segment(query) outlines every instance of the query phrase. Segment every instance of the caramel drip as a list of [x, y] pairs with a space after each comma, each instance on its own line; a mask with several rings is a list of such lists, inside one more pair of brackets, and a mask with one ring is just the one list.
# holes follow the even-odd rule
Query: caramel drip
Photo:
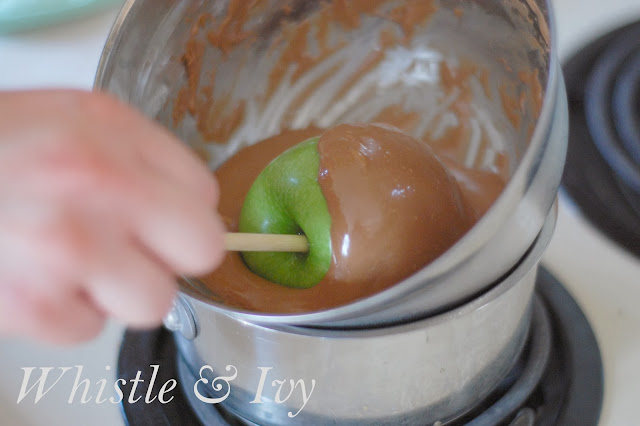
[[494, 161], [493, 169], [495, 173], [502, 177], [503, 182], [507, 182], [509, 178], [510, 174], [510, 167], [509, 169], [510, 164], [509, 159], [506, 154], [502, 152], [498, 152]]
[[[298, 23], [288, 23], [284, 25], [282, 37], [277, 38], [271, 48], [278, 45], [284, 45], [283, 50], [276, 64], [269, 75], [269, 83], [265, 98], [269, 99], [276, 89], [282, 82], [290, 67], [295, 68], [291, 77], [292, 82], [296, 81], [307, 72], [340, 49], [345, 46], [345, 41], [338, 42], [333, 46], [329, 45], [328, 34], [331, 23], [335, 23], [348, 29], [359, 28], [361, 15], [374, 15], [378, 8], [389, 0], [335, 0], [329, 3], [323, 3], [320, 11], [313, 17]], [[314, 34], [320, 51], [314, 56], [309, 53], [308, 44]]]

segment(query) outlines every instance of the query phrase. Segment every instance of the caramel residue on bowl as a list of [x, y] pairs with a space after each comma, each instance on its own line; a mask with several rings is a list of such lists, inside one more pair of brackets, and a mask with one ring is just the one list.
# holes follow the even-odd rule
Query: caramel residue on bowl
[[351, 74], [347, 80], [342, 84], [335, 97], [339, 99], [346, 95], [356, 82], [369, 72], [376, 68], [385, 58], [385, 52], [380, 50], [372, 50], [365, 58], [359, 66], [357, 70]]
[[408, 0], [403, 4], [398, 6], [391, 11], [389, 15], [389, 19], [398, 24], [402, 29], [405, 35], [405, 41], [409, 41], [413, 38], [414, 30], [430, 18], [438, 9], [438, 8], [434, 0]]
[[327, 3], [327, 4], [331, 11], [331, 16], [334, 21], [342, 25], [346, 28], [356, 28], [360, 26], [360, 15], [358, 10], [346, 0], [334, 0], [331, 4]]
[[[205, 42], [200, 39], [200, 35], [208, 24], [214, 20], [210, 13], [201, 14], [192, 26], [190, 36], [185, 45], [185, 52], [181, 58], [186, 74], [187, 84], [179, 90], [174, 104], [172, 117], [174, 126], [178, 126], [188, 112], [195, 118], [197, 127], [202, 136], [210, 142], [225, 143], [244, 120], [245, 104], [242, 100], [236, 102], [230, 111], [224, 112], [231, 105], [231, 101], [227, 95], [223, 95], [218, 99], [214, 99], [215, 83], [215, 69], [210, 70], [209, 85], [202, 86], [203, 60], [206, 48]], [[227, 14], [218, 28], [207, 32], [206, 37], [208, 44], [220, 50], [225, 58], [238, 45], [250, 38], [252, 34], [243, 29], [251, 9], [258, 4], [259, 0], [230, 0], [227, 9]]]
[[332, 20], [347, 29], [352, 29], [360, 27], [360, 20], [362, 15], [376, 15], [382, 5], [389, 2], [389, 0], [335, 0], [331, 3], [325, 3], [325, 6], [331, 11], [330, 16], [334, 19]]
[[521, 103], [515, 92], [516, 90], [513, 84], [503, 81], [499, 87], [499, 91], [504, 113], [515, 129], [520, 129], [522, 122], [522, 117], [523, 111], [521, 107]]
[[499, 91], [504, 113], [516, 130], [520, 129], [523, 121], [523, 117], [527, 116], [527, 111], [531, 122], [528, 131], [530, 137], [533, 133], [535, 119], [539, 114], [542, 108], [544, 94], [544, 90], [540, 82], [538, 69], [531, 71], [519, 71], [517, 74], [519, 81], [519, 85], [505, 80], [499, 85]]
[[483, 88], [485, 95], [488, 99], [492, 99], [493, 98], [493, 94], [491, 89], [489, 72], [487, 68], [484, 67], [480, 69], [478, 78]]
[[379, 49], [384, 50], [392, 46], [397, 43], [397, 38], [392, 30], [387, 29], [383, 29], [380, 33], [379, 40]]
[[465, 61], [462, 62], [461, 65], [455, 68], [453, 67], [445, 61], [441, 61], [440, 66], [440, 81], [446, 93], [450, 93], [456, 89], [460, 89], [469, 90], [470, 78], [478, 73], [479, 68], [476, 64]]
[[539, 77], [539, 71], [536, 69], [532, 71], [521, 71], [518, 73], [518, 77], [523, 84], [531, 90], [531, 96], [529, 96], [530, 101], [529, 105], [535, 113], [539, 113], [542, 108], [543, 101], [544, 95], [544, 90], [541, 84]]
[[[473, 131], [471, 120], [473, 116], [470, 107], [473, 97], [471, 83], [472, 77], [477, 78], [480, 82], [483, 68], [473, 63], [463, 60], [458, 67], [453, 67], [444, 60], [440, 64], [440, 84], [446, 94], [451, 95], [458, 93], [448, 110], [456, 114], [457, 125], [447, 127], [441, 137], [432, 137], [429, 130], [423, 135], [423, 139], [432, 139], [434, 146], [439, 147], [441, 154], [462, 163], [468, 148], [469, 140], [471, 140]], [[486, 133], [482, 130], [482, 138], [478, 152], [482, 152], [490, 146]]]
[[302, 92], [295, 97], [288, 107], [284, 116], [286, 121], [289, 121], [315, 91], [333, 77], [341, 68], [342, 64], [338, 63], [326, 71], [305, 88]]
[[207, 34], [207, 39], [211, 45], [221, 50], [226, 58], [232, 50], [234, 48], [252, 35], [252, 33], [243, 30], [244, 26], [249, 16], [249, 11], [257, 4], [258, 0], [230, 0], [227, 9], [227, 14], [218, 28], [210, 30]]
[[504, 68], [506, 72], [510, 73], [513, 72], [513, 69], [511, 65], [507, 60], [507, 59], [503, 57], [498, 57], [497, 60]]
[[[245, 115], [246, 102], [242, 100], [232, 103], [228, 95], [226, 95], [215, 100], [211, 94], [212, 88], [207, 88], [205, 91], [205, 100], [201, 103], [202, 107], [197, 114], [197, 128], [201, 135], [207, 140], [216, 143], [225, 143], [244, 121]], [[220, 114], [221, 111], [228, 111], [228, 112]]]
[[419, 123], [421, 117], [416, 111], [407, 111], [402, 107], [395, 105], [391, 105], [384, 108], [373, 118], [372, 122], [387, 124], [402, 130], [407, 133], [411, 134]]
[[283, 30], [282, 36], [278, 41], [284, 48], [278, 60], [269, 74], [269, 82], [267, 91], [264, 98], [270, 99], [276, 89], [280, 84], [291, 67], [294, 67], [294, 73], [292, 77], [294, 81], [307, 70], [311, 68], [318, 62], [323, 59], [311, 57], [307, 51], [309, 34], [311, 27], [311, 21], [305, 20], [297, 25], [291, 24], [285, 26]]
[[[360, 26], [361, 15], [376, 15], [379, 7], [390, 0], [335, 0], [329, 3], [323, 2], [319, 11], [312, 17], [297, 23], [284, 22], [282, 36], [277, 38], [270, 48], [271, 53], [278, 45], [283, 49], [269, 76], [269, 83], [264, 99], [269, 99], [283, 80], [292, 67], [294, 71], [290, 77], [290, 82], [295, 82], [314, 67], [345, 46], [347, 41], [339, 40], [330, 46], [328, 34], [331, 25], [340, 25], [347, 29], [356, 28]], [[315, 55], [310, 52], [309, 43], [314, 36], [318, 49]]]
[[192, 26], [190, 38], [187, 41], [184, 54], [182, 55], [181, 60], [185, 69], [187, 78], [187, 85], [179, 90], [176, 100], [173, 107], [173, 125], [177, 126], [187, 113], [196, 114], [198, 108], [197, 99], [199, 88], [203, 57], [205, 50], [205, 44], [197, 39], [200, 30], [211, 17], [207, 14], [202, 14]]
[[[412, 0], [389, 11], [381, 11], [384, 5], [389, 4], [391, 0], [335, 0], [330, 2], [321, 2], [318, 11], [310, 18], [301, 22], [288, 22], [286, 18], [295, 12], [290, 3], [284, 2], [282, 6], [282, 32], [274, 37], [268, 49], [269, 54], [278, 55], [276, 63], [270, 72], [266, 89], [263, 98], [266, 103], [288, 75], [293, 84], [317, 65], [345, 46], [347, 40], [329, 40], [330, 27], [335, 24], [348, 29], [358, 28], [364, 16], [381, 16], [399, 25], [405, 35], [405, 42], [412, 37], [416, 26], [425, 22], [438, 8], [434, 0]], [[214, 90], [214, 80], [204, 88], [200, 89], [203, 58], [206, 46], [199, 36], [205, 24], [211, 24], [215, 27], [205, 33], [209, 45], [219, 50], [226, 59], [235, 48], [245, 43], [250, 43], [257, 37], [254, 32], [245, 28], [254, 13], [267, 3], [259, 0], [230, 0], [224, 15], [219, 23], [209, 14], [202, 15], [194, 25], [182, 59], [187, 78], [187, 85], [180, 89], [173, 107], [173, 125], [177, 127], [187, 114], [192, 114], [203, 137], [213, 143], [225, 143], [244, 120], [245, 104], [224, 112], [221, 108], [230, 106], [227, 100], [211, 99], [216, 92], [216, 97], [223, 98], [227, 95]], [[380, 34], [381, 51], [372, 54], [362, 66], [361, 72], [366, 72], [380, 63], [384, 57], [383, 51], [397, 41], [392, 32], [387, 30]], [[309, 43], [313, 39], [317, 48], [315, 52], [310, 52]], [[230, 125], [224, 122], [231, 119]]]

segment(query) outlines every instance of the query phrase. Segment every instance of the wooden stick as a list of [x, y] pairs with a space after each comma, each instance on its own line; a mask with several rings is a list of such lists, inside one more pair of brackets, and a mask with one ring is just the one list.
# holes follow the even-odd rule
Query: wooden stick
[[242, 233], [226, 233], [224, 242], [226, 251], [261, 251], [284, 252], [308, 252], [309, 248], [308, 241], [306, 237], [302, 235], [278, 234]]

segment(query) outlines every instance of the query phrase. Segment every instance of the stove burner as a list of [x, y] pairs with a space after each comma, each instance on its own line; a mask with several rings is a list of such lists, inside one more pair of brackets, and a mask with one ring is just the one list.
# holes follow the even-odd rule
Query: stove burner
[[[519, 361], [503, 382], [483, 404], [462, 417], [441, 424], [458, 425], [491, 426], [498, 425], [521, 426], [546, 425], [596, 425], [600, 414], [603, 388], [602, 365], [598, 346], [588, 321], [575, 302], [562, 286], [546, 270], [539, 270], [531, 333], [526, 347]], [[149, 332], [128, 331], [125, 335], [119, 358], [118, 377], [127, 380], [127, 385], [121, 387], [127, 396], [131, 390], [131, 381], [140, 370], [143, 381], [134, 396], [144, 396], [153, 371], [150, 365], [160, 365], [155, 383], [163, 383], [172, 378], [193, 384], [196, 380], [178, 356], [172, 336], [164, 328]], [[123, 403], [123, 413], [128, 425], [216, 425], [239, 426], [248, 424], [213, 406], [192, 403], [193, 396], [178, 385], [172, 394], [175, 398], [168, 404], [160, 404], [157, 400], [150, 404], [130, 404], [126, 399]]]
[[563, 182], [564, 187], [586, 217], [611, 238], [640, 257], [640, 22], [626, 26], [606, 35], [584, 48], [565, 64], [564, 72], [569, 98], [570, 125], [569, 148]]

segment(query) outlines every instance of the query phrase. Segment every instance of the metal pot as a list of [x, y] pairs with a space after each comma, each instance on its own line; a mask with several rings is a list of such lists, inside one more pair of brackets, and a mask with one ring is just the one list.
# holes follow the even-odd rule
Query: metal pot
[[[565, 158], [567, 134], [567, 107], [548, 2], [543, 0], [494, 1], [490, 2], [443, 0], [428, 24], [415, 28], [416, 42], [411, 49], [395, 52], [413, 57], [421, 71], [437, 68], [440, 61], [456, 60], [458, 56], [486, 62], [495, 96], [482, 98], [474, 92], [474, 106], [494, 123], [496, 149], [509, 153], [512, 174], [507, 187], [485, 216], [456, 244], [428, 266], [389, 289], [346, 305], [324, 311], [292, 315], [260, 314], [238, 310], [212, 301], [205, 287], [197, 279], [187, 278], [183, 283], [194, 297], [209, 302], [208, 310], [230, 312], [244, 320], [266, 324], [311, 325], [325, 327], [366, 327], [397, 323], [446, 311], [486, 291], [518, 263], [539, 233], [555, 198]], [[327, 80], [292, 118], [272, 111], [284, 111], [294, 94], [308, 89], [313, 82], [313, 71], [297, 85], [278, 93], [291, 93], [270, 102], [268, 110], [261, 110], [258, 102], [252, 103], [253, 88], [265, 86], [265, 72], [272, 64], [265, 53], [267, 43], [259, 43], [258, 47], [239, 44], [229, 56], [222, 55], [215, 48], [205, 52], [203, 74], [216, 65], [216, 87], [235, 87], [230, 96], [231, 101], [244, 98], [252, 113], [224, 145], [205, 144], [192, 119], [174, 127], [171, 117], [173, 103], [186, 78], [181, 57], [196, 17], [205, 12], [222, 17], [228, 1], [180, 0], [129, 0], [125, 4], [112, 30], [101, 59], [95, 82], [96, 89], [109, 91], [164, 124], [197, 149], [207, 150], [212, 168], [217, 166], [241, 147], [274, 133], [282, 125], [305, 126], [315, 122], [327, 127], [343, 121], [367, 121], [370, 106], [396, 105], [400, 92], [420, 111], [437, 110], [442, 88], [437, 84], [423, 84], [411, 80], [411, 73], [404, 73], [391, 90], [375, 78], [369, 78], [381, 94], [363, 106], [352, 101], [373, 88], [360, 84], [361, 93], [353, 93], [337, 102], [344, 114], [320, 109], [326, 98], [349, 74]], [[523, 86], [517, 71], [523, 69], [537, 73], [543, 84], [541, 111], [523, 115], [519, 130], [509, 125], [497, 88], [503, 82]], [[343, 70], [355, 69], [366, 59], [361, 53], [371, 51], [372, 31], [377, 31], [375, 19], [344, 35], [354, 47]], [[276, 2], [261, 9], [260, 15], [247, 24], [270, 22], [279, 9]], [[319, 3], [293, 0], [304, 7], [296, 18], [301, 20], [313, 13]], [[272, 27], [260, 40], [268, 40], [279, 32]], [[535, 95], [527, 87], [523, 94], [525, 101]], [[456, 25], [454, 10], [464, 11]]]
[[[208, 309], [207, 304], [194, 298], [179, 301], [187, 316], [182, 318], [202, 331], [191, 341], [177, 332], [174, 337], [188, 370], [180, 379], [187, 395], [194, 395], [194, 382], [186, 377], [205, 377], [209, 381], [198, 385], [199, 392], [209, 397], [229, 396], [220, 404], [229, 411], [259, 425], [389, 424], [431, 424], [458, 416], [482, 401], [504, 377], [515, 362], [525, 342], [530, 323], [531, 303], [538, 262], [552, 235], [556, 217], [554, 208], [537, 240], [525, 258], [509, 276], [487, 293], [467, 304], [441, 315], [397, 326], [364, 330], [336, 330], [289, 326], [264, 326], [244, 321], [236, 317], [213, 311], [194, 322], [194, 313]], [[314, 378], [315, 388], [305, 405], [299, 387], [284, 404], [275, 403], [275, 379], [287, 381], [281, 395], [288, 395], [290, 379], [305, 381], [307, 396]], [[228, 364], [236, 369], [237, 377], [215, 393], [211, 387], [218, 376], [229, 376]], [[259, 367], [270, 367], [259, 404], [254, 402], [263, 371]], [[196, 411], [211, 409], [207, 404], [191, 398]], [[209, 365], [214, 372], [199, 369]], [[298, 414], [292, 419], [289, 413]]]

